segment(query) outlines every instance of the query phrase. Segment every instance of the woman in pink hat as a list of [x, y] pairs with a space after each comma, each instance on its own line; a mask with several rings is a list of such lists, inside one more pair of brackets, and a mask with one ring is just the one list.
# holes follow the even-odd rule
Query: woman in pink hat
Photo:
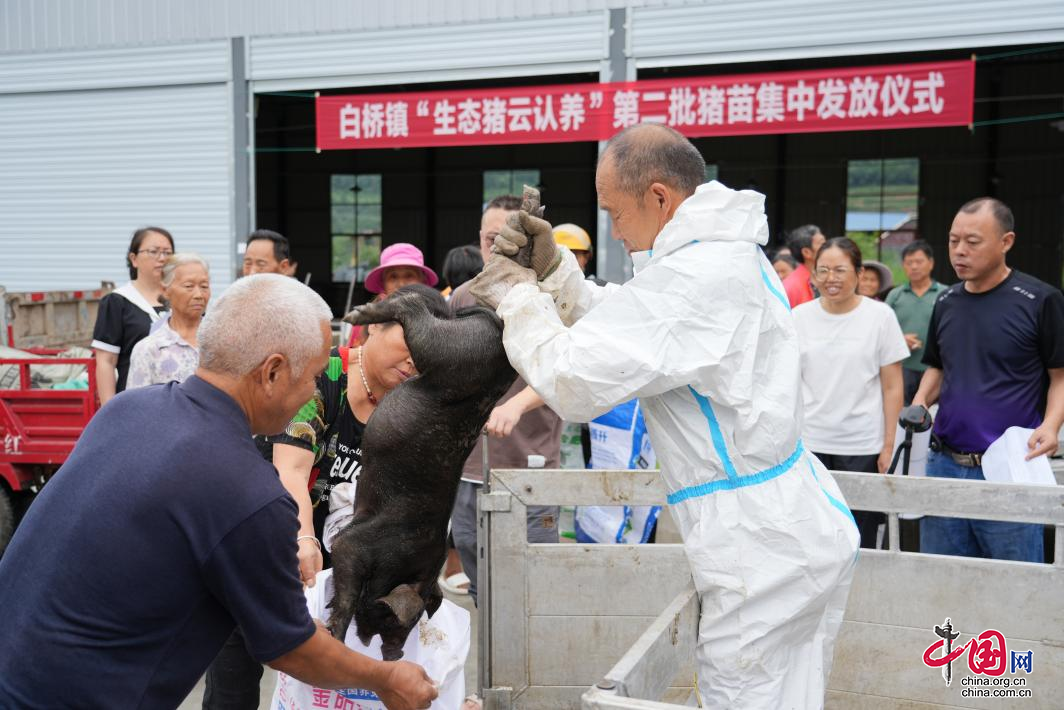
[[[439, 278], [434, 271], [425, 265], [423, 253], [414, 245], [407, 243], [397, 243], [387, 247], [381, 252], [380, 265], [370, 271], [365, 280], [365, 289], [378, 295], [373, 302], [386, 298], [403, 286], [414, 283], [423, 283], [429, 286], [436, 286]], [[353, 331], [348, 346], [364, 343], [367, 333], [365, 325]]]

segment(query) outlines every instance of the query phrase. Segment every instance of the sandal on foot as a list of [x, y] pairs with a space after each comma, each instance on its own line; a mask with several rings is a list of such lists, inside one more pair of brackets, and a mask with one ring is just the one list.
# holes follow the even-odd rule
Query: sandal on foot
[[447, 592], [457, 595], [466, 595], [469, 593], [470, 579], [462, 572], [445, 577], [441, 574], [438, 580], [440, 587]]

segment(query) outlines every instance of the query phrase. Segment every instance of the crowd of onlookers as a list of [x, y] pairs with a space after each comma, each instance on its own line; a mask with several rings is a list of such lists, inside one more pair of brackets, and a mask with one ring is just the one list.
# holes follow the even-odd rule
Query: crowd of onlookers
[[[982, 452], [1011, 425], [1030, 428], [1030, 456], [1054, 452], [1064, 413], [1064, 296], [1059, 289], [1009, 268], [1005, 259], [1016, 237], [1011, 210], [997, 199], [979, 198], [960, 207], [949, 233], [949, 260], [958, 282], [950, 287], [934, 280], [935, 254], [926, 240], [911, 241], [900, 253], [905, 282], [895, 286], [892, 272], [883, 263], [865, 259], [857, 243], [846, 237], [827, 238], [815, 224], [796, 228], [769, 261], [781, 281], [769, 287], [780, 288], [792, 307], [797, 336], [804, 406], [803, 443], [832, 470], [886, 473], [895, 451], [896, 422], [904, 405], [938, 405], [927, 476], [980, 480]], [[308, 584], [329, 560], [322, 538], [330, 511], [351, 501], [361, 461], [361, 432], [381, 397], [417, 371], [398, 327], [370, 326], [354, 330], [319, 379], [316, 405], [305, 407], [284, 433], [259, 441], [261, 451], [275, 463], [287, 488], [300, 505], [300, 567]], [[197, 369], [197, 330], [211, 296], [208, 264], [196, 254], [175, 253], [174, 239], [164, 228], [148, 227], [135, 232], [127, 256], [131, 281], [102, 302], [94, 336], [100, 399], [104, 404], [122, 389], [186, 379]], [[563, 428], [567, 426], [520, 377], [492, 411], [485, 428], [487, 452], [479, 441], [464, 467], [452, 518], [453, 548], [439, 582], [448, 591], [476, 596], [477, 542], [476, 499], [487, 468], [561, 467]], [[490, 201], [482, 213], [479, 243], [450, 250], [444, 263], [442, 283], [414, 244], [393, 244], [382, 251], [380, 265], [368, 274], [364, 286], [382, 300], [409, 283], [439, 284], [454, 310], [475, 304], [468, 284], [482, 268], [508, 215], [520, 208], [520, 198], [506, 195]], [[1043, 561], [1042, 526], [927, 517], [920, 524], [919, 549], [929, 552]], [[243, 686], [256, 694], [261, 669], [244, 652], [238, 631], [209, 674], [206, 706], [229, 686]], [[260, 229], [248, 236], [242, 273], [294, 273], [288, 241], [278, 233]], [[528, 508], [528, 540], [553, 543], [559, 540], [559, 508]], [[555, 241], [573, 251], [585, 272], [594, 254], [591, 238], [579, 225], [556, 226]], [[884, 515], [855, 510], [862, 546], [877, 547]], [[583, 447], [582, 465], [590, 463], [589, 430], [570, 429]]]
[[[934, 253], [927, 241], [912, 241], [900, 253], [907, 282], [894, 287], [891, 271], [880, 262], [864, 260], [857, 244], [845, 237], [827, 239], [814, 224], [798, 228], [772, 260], [793, 310], [800, 347], [804, 407], [803, 441], [830, 469], [884, 473], [892, 463], [898, 414], [904, 405], [938, 405], [927, 469], [928, 476], [983, 480], [982, 454], [1012, 426], [1029, 429], [1028, 458], [1055, 452], [1064, 413], [1064, 297], [1059, 289], [1008, 267], [1007, 254], [1017, 238], [1012, 211], [998, 199], [978, 198], [960, 207], [949, 232], [949, 262], [959, 282], [949, 287], [933, 279]], [[1042, 526], [927, 516], [919, 524], [920, 551], [1042, 562], [1044, 558]], [[874, 547], [884, 516], [855, 510], [863, 546]]]

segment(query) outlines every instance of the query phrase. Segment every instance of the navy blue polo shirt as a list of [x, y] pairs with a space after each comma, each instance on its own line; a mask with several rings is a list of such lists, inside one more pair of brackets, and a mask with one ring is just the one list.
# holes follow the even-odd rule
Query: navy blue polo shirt
[[963, 282], [952, 286], [937, 299], [930, 323], [923, 362], [942, 371], [943, 377], [934, 432], [950, 447], [959, 451], [981, 453], [1011, 426], [1037, 428], [1043, 420], [1048, 384], [1047, 369], [1064, 368], [1064, 295], [1060, 290], [1028, 275], [1013, 270], [1003, 282], [989, 291], [977, 294], [966, 291]]
[[175, 708], [187, 696], [238, 623], [253, 656], [262, 661], [273, 660], [300, 646], [314, 634], [297, 570], [297, 508], [280, 483], [276, 470], [256, 451], [245, 415], [232, 398], [195, 375], [182, 384], [173, 383], [123, 392], [101, 409], [87, 427], [70, 458], [37, 497], [0, 563], [0, 607], [3, 617], [0, 639], [0, 707], [66, 708], [71, 707]]

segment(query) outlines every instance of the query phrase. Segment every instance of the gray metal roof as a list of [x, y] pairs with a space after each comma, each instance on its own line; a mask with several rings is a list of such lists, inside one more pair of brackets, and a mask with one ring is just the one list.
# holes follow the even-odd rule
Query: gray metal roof
[[164, 43], [168, 44], [242, 36], [251, 37], [296, 35], [457, 25], [491, 21], [559, 17], [626, 7], [685, 5], [681, 0], [552, 0], [533, 2], [514, 0], [315, 0], [306, 3], [295, 0], [0, 0], [0, 52], [33, 52]]

